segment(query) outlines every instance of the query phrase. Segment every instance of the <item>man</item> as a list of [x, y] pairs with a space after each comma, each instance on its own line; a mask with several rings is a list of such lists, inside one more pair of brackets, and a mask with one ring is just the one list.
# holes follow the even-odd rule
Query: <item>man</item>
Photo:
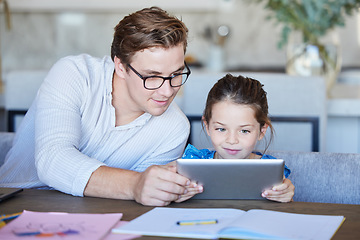
[[[186, 117], [172, 101], [190, 74], [190, 70], [185, 63], [184, 59], [187, 43], [187, 28], [181, 21], [158, 8], [154, 7], [135, 12], [126, 17], [116, 26], [111, 51], [111, 58], [96, 59], [88, 55], [71, 56], [62, 59], [54, 65], [45, 79], [15, 138], [13, 146], [0, 170], [0, 186], [32, 188], [47, 186], [77, 196], [92, 196], [119, 199], [133, 199], [144, 205], [164, 206], [173, 201], [182, 201], [189, 197], [189, 191], [194, 192], [189, 179], [177, 174], [175, 165], [171, 162], [181, 156], [189, 133], [189, 124]], [[203, 191], [201, 187], [196, 187], [195, 193]]]

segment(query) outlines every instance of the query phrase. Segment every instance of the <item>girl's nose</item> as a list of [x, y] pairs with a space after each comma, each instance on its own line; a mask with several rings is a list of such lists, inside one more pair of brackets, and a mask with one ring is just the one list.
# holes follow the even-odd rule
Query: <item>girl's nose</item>
[[236, 133], [229, 133], [227, 137], [227, 142], [230, 144], [235, 144], [239, 143], [238, 137]]

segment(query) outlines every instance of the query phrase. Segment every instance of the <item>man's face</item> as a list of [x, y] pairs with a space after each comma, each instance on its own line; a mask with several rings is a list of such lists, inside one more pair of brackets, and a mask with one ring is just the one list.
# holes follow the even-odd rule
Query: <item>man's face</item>
[[[124, 71], [123, 75], [124, 85], [127, 89], [128, 98], [126, 102], [126, 107], [128, 111], [141, 114], [145, 112], [149, 113], [154, 116], [159, 116], [165, 112], [173, 100], [180, 88], [181, 87], [171, 87], [169, 80], [165, 81], [160, 88], [153, 90], [149, 90], [144, 88], [143, 80], [137, 75], [133, 71], [129, 70], [128, 72]], [[143, 50], [138, 52], [134, 55], [130, 64], [134, 69], [144, 77], [153, 75], [167, 77], [171, 76], [172, 74], [181, 72], [184, 68], [184, 54], [183, 45], [178, 46], [166, 49], [157, 47]], [[124, 69], [127, 66], [123, 66]]]

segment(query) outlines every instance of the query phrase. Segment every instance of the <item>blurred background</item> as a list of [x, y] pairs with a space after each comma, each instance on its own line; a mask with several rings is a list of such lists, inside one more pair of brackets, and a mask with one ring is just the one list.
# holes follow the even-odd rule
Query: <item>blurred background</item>
[[[257, 4], [244, 0], [184, 0], [179, 2], [162, 0], [152, 1], [102, 0], [104, 1], [66, 0], [7, 0], [11, 11], [12, 28], [8, 32], [6, 28], [4, 10], [0, 14], [1, 53], [3, 60], [2, 68], [4, 72], [22, 69], [47, 69], [53, 65], [55, 61], [64, 56], [82, 53], [88, 53], [92, 55], [101, 57], [109, 54], [114, 26], [125, 16], [144, 7], [149, 7], [155, 5], [162, 7], [183, 20], [189, 29], [189, 45], [187, 54], [203, 65], [208, 63], [212, 44], [215, 40], [218, 27], [222, 25], [228, 26], [229, 33], [224, 44], [224, 61], [225, 69], [229, 70], [246, 69], [266, 69], [270, 68], [283, 69], [286, 61], [286, 55], [284, 49], [277, 49], [277, 42], [280, 37], [280, 25], [276, 26], [274, 21], [266, 19], [268, 12], [264, 9], [263, 4]], [[343, 68], [360, 67], [360, 37], [359, 14], [347, 18], [345, 27], [337, 29], [341, 45]]]
[[[207, 92], [214, 82], [227, 72], [247, 74], [258, 78], [268, 88], [269, 100], [271, 114], [284, 125], [276, 128], [279, 141], [274, 143], [275, 149], [286, 150], [342, 152], [360, 152], [360, 16], [359, 12], [347, 17], [345, 27], [337, 27], [331, 32], [335, 35], [341, 63], [341, 69], [333, 87], [329, 90], [321, 76], [308, 76], [304, 77], [292, 76], [286, 73], [287, 55], [286, 47], [279, 49], [277, 45], [281, 35], [282, 27], [273, 20], [266, 17], [270, 14], [263, 3], [243, 0], [187, 0], [177, 1], [159, 0], [155, 1], [101, 0], [0, 0], [0, 54], [1, 58], [0, 121], [0, 131], [16, 131], [16, 127], [21, 121], [22, 114], [28, 109], [40, 83], [52, 65], [61, 57], [86, 53], [99, 57], [110, 54], [114, 26], [125, 16], [144, 7], [159, 6], [183, 20], [189, 29], [189, 41], [186, 58], [192, 69], [193, 73], [177, 98], [177, 102], [188, 116], [200, 117]], [[192, 135], [194, 144], [205, 148], [208, 144], [203, 138], [200, 125], [194, 125]], [[302, 98], [298, 98], [296, 103], [285, 106], [281, 105], [289, 99], [296, 98], [292, 90], [300, 95], [309, 96], [308, 103]], [[272, 86], [269, 79], [275, 79], [276, 85]], [[192, 91], [187, 89], [198, 89], [205, 86], [201, 91]], [[198, 101], [198, 106], [186, 107]], [[314, 101], [320, 105], [313, 109]], [[200, 99], [191, 99], [199, 94]]]

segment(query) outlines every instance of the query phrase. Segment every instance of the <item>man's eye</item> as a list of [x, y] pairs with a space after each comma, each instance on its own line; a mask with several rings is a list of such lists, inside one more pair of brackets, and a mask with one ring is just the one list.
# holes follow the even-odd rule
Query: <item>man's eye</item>
[[179, 78], [183, 77], [183, 74], [181, 73], [175, 73], [170, 76], [173, 78]]

